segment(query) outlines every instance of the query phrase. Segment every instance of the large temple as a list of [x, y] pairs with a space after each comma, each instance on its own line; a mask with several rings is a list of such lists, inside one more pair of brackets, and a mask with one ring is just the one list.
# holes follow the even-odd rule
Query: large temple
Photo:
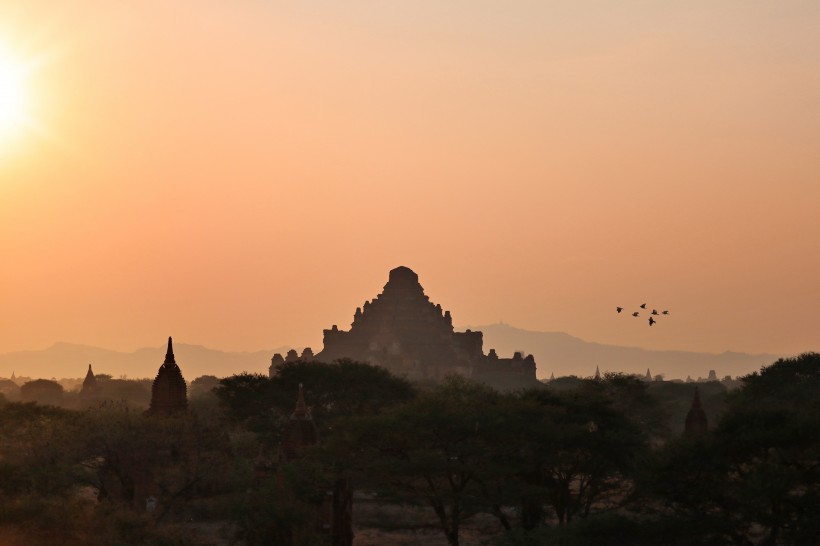
[[392, 372], [413, 379], [426, 379], [439, 380], [450, 375], [460, 375], [493, 383], [510, 379], [519, 384], [536, 381], [536, 365], [533, 357], [517, 353], [511, 358], [499, 358], [493, 348], [484, 355], [482, 332], [468, 330], [461, 332], [454, 331], [451, 314], [429, 300], [419, 282], [417, 274], [407, 267], [399, 267], [392, 270], [382, 293], [356, 309], [350, 331], [340, 330], [336, 325], [324, 331], [323, 350], [314, 356], [317, 361], [328, 362], [346, 358], [383, 366]]

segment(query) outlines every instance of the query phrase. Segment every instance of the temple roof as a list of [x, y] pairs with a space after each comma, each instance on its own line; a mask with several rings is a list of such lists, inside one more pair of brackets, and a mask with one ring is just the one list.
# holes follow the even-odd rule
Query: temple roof
[[152, 395], [150, 411], [162, 413], [171, 413], [187, 409], [187, 385], [175, 360], [171, 337], [169, 337], [167, 350], [164, 363], [160, 367], [152, 386]]

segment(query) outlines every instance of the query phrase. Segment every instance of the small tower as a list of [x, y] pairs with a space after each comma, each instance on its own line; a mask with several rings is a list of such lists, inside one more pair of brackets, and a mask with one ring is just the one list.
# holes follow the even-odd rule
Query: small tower
[[93, 373], [91, 364], [89, 364], [87, 374], [84, 380], [82, 385], [81, 394], [90, 394], [95, 390], [97, 386], [97, 382], [94, 373]]
[[303, 385], [300, 383], [294, 412], [292, 413], [283, 433], [282, 449], [286, 460], [293, 460], [299, 458], [303, 449], [318, 443], [318, 436], [317, 429], [308, 408], [305, 403]]
[[705, 433], [708, 429], [708, 421], [701, 404], [698, 387], [696, 385], [691, 408], [686, 416], [684, 435], [687, 436], [697, 436]]
[[162, 414], [166, 415], [187, 411], [187, 386], [174, 357], [171, 337], [169, 337], [167, 350], [164, 363], [160, 367], [152, 387], [152, 397], [149, 412], [153, 414]]
[[646, 373], [644, 377], [645, 381], [652, 381], [653, 378], [648, 367]]
[[280, 353], [275, 353], [271, 359], [271, 364], [269, 367], [269, 377], [274, 378], [277, 372], [277, 368], [281, 365], [285, 363], [285, 360]]
[[593, 380], [596, 381], [600, 381], [602, 380], [601, 375], [599, 369], [599, 368], [596, 364], [596, 369], [595, 374]]

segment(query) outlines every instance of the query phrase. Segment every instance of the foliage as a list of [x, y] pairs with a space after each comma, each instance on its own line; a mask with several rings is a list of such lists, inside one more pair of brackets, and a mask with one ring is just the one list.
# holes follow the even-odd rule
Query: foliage
[[63, 387], [55, 381], [43, 379], [37, 379], [24, 383], [20, 388], [20, 394], [23, 401], [55, 405], [59, 404], [64, 391]]
[[236, 422], [259, 434], [270, 445], [279, 443], [281, 432], [287, 419], [294, 409], [299, 383], [304, 385], [306, 401], [316, 422], [320, 424], [323, 437], [332, 430], [332, 420], [348, 416], [377, 413], [384, 408], [410, 399], [415, 396], [415, 390], [406, 380], [393, 376], [383, 368], [346, 360], [332, 364], [295, 362], [278, 366], [276, 375], [272, 378], [258, 374], [241, 374], [222, 379], [218, 388], [214, 391], [229, 416]]

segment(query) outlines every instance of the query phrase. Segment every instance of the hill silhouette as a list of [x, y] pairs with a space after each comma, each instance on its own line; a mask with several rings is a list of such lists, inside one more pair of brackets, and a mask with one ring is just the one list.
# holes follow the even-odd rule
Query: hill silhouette
[[468, 326], [474, 330], [483, 330], [485, 352], [494, 347], [500, 354], [512, 354], [515, 350], [534, 355], [537, 365], [537, 375], [539, 379], [549, 378], [552, 372], [556, 377], [567, 375], [592, 376], [597, 365], [602, 371], [619, 371], [644, 375], [648, 367], [653, 375], [664, 374], [667, 379], [707, 377], [710, 370], [715, 370], [718, 377], [744, 375], [759, 370], [761, 366], [770, 364], [784, 355], [760, 354], [750, 354], [728, 351], [716, 354], [686, 351], [671, 351], [651, 350], [634, 347], [609, 345], [586, 341], [565, 333], [529, 331], [501, 323], [479, 326]]
[[[589, 342], [565, 333], [529, 331], [504, 324], [481, 325], [468, 328], [483, 331], [485, 352], [494, 347], [500, 354], [512, 354], [516, 351], [534, 355], [537, 363], [537, 374], [540, 379], [567, 375], [591, 376], [597, 366], [602, 370], [644, 374], [648, 367], [652, 374], [664, 374], [667, 379], [707, 377], [710, 370], [715, 370], [718, 377], [743, 375], [759, 370], [761, 366], [770, 364], [784, 355], [726, 352], [717, 354], [686, 351], [662, 351]], [[116, 377], [126, 374], [129, 378], [153, 377], [164, 358], [165, 346], [141, 348], [131, 352], [121, 352], [85, 345], [59, 342], [46, 349], [14, 352], [0, 354], [0, 376], [9, 377], [13, 370], [18, 376], [41, 377], [82, 377], [90, 362], [96, 373], [107, 373]], [[175, 343], [175, 352], [182, 372], [189, 381], [201, 375], [225, 376], [242, 372], [266, 373], [273, 353], [286, 353], [290, 346], [249, 352], [228, 352], [191, 344]]]
[[[124, 375], [130, 378], [153, 377], [164, 360], [166, 345], [138, 349], [132, 352], [120, 352], [86, 345], [58, 342], [46, 349], [13, 352], [0, 354], [0, 375], [7, 377], [14, 371], [17, 376], [42, 377], [79, 377], [84, 375], [89, 362], [96, 373], [106, 373], [116, 377]], [[290, 347], [286, 347], [250, 352], [229, 352], [212, 349], [202, 346], [174, 342], [174, 348], [177, 360], [185, 378], [189, 381], [201, 375], [224, 376], [245, 371], [256, 373], [267, 373], [271, 356], [277, 352], [284, 354]]]

